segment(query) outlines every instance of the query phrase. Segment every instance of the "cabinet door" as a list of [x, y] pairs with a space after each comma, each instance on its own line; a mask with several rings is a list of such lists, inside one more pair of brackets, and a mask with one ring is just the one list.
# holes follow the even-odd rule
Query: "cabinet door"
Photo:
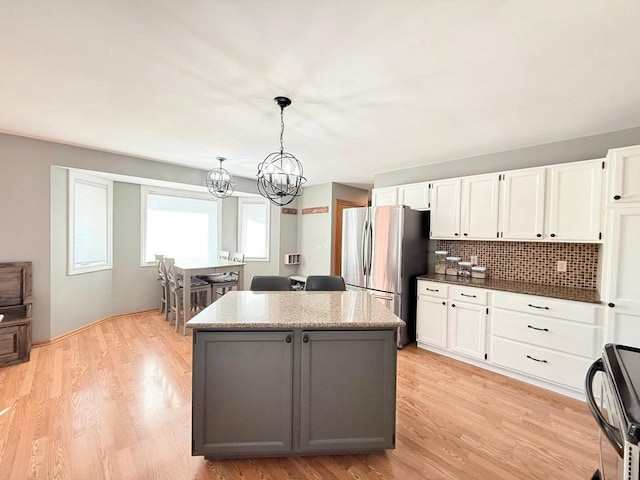
[[610, 150], [608, 157], [609, 159], [609, 187], [607, 197], [607, 206], [613, 206], [628, 203], [640, 203], [640, 146], [630, 147]]
[[448, 346], [451, 351], [471, 357], [484, 360], [486, 352], [486, 319], [487, 315], [486, 310], [488, 307], [456, 302], [449, 305], [448, 316], [448, 324], [449, 328], [448, 337]]
[[292, 449], [292, 365], [293, 351], [292, 332], [195, 332], [193, 351], [193, 455], [203, 455], [207, 457], [243, 455], [254, 453], [284, 454]]
[[602, 167], [602, 159], [598, 160], [553, 166], [549, 168], [549, 204], [547, 216], [548, 220], [548, 231], [550, 239], [561, 241], [599, 241], [601, 229]]
[[496, 239], [498, 231], [499, 196], [499, 174], [474, 176], [463, 179], [462, 186], [462, 222], [461, 226], [462, 234], [462, 238], [479, 239]]
[[461, 179], [453, 179], [434, 182], [432, 184], [431, 203], [432, 207], [431, 212], [431, 238], [460, 238], [460, 233]]
[[406, 205], [413, 209], [420, 210], [426, 210], [430, 208], [429, 200], [429, 194], [430, 190], [428, 182], [419, 183], [398, 186], [398, 204], [402, 205]]
[[506, 239], [521, 240], [542, 239], [544, 224], [545, 186], [545, 168], [539, 168], [509, 172], [502, 174], [502, 185], [500, 215], [501, 232], [500, 237]]
[[608, 237], [605, 248], [603, 300], [609, 304], [606, 313], [609, 330], [607, 341], [625, 344], [640, 347], [640, 282], [638, 278], [640, 270], [640, 250], [638, 243], [640, 236], [640, 207], [610, 209], [608, 213]]
[[397, 195], [398, 187], [392, 187], [376, 188], [372, 190], [372, 206], [392, 206], [397, 204]]
[[421, 343], [429, 344], [443, 348], [447, 348], [447, 301], [441, 298], [419, 295], [418, 298], [416, 318], [417, 320], [417, 340]]
[[302, 452], [329, 453], [347, 449], [380, 450], [393, 448], [395, 433], [395, 394], [396, 344], [393, 330], [376, 331], [303, 331], [301, 379], [300, 432], [300, 448]]

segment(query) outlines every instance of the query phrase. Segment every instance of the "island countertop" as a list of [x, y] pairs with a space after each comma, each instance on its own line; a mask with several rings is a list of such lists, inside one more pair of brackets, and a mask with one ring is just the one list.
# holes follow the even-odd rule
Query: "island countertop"
[[402, 327], [406, 324], [369, 294], [363, 291], [325, 292], [274, 292], [230, 291], [187, 322], [186, 327], [194, 330], [245, 329], [273, 329], [306, 328], [337, 329], [360, 329], [393, 328]]

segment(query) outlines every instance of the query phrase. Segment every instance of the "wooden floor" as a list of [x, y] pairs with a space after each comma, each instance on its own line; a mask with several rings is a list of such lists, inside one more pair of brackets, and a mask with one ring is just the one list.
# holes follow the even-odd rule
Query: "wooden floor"
[[597, 465], [597, 429], [584, 403], [409, 346], [398, 353], [397, 449], [378, 455], [288, 458], [211, 462], [190, 455], [191, 337], [179, 335], [156, 314], [148, 313], [109, 320], [56, 343], [33, 349], [30, 363], [0, 369], [0, 479], [54, 478], [59, 479], [315, 479], [551, 479], [556, 480], [589, 479]]

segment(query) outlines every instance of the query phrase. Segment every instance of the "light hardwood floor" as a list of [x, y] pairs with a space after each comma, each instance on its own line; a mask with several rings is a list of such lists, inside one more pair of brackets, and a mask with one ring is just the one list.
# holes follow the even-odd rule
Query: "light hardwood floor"
[[265, 459], [212, 462], [190, 455], [191, 405], [191, 337], [179, 335], [157, 314], [148, 313], [115, 318], [52, 344], [33, 349], [30, 363], [0, 369], [0, 479], [54, 478], [59, 479], [315, 479], [551, 479], [556, 480], [589, 479], [597, 465], [597, 429], [584, 403], [412, 347], [399, 351], [398, 366], [397, 449], [376, 455]]

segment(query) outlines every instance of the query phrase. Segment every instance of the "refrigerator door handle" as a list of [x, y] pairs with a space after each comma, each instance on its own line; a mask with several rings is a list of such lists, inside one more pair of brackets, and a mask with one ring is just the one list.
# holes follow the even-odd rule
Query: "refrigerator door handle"
[[365, 220], [363, 225], [362, 236], [361, 248], [362, 262], [362, 267], [365, 278], [368, 275], [367, 270], [367, 239], [366, 232], [367, 234], [368, 221]]
[[368, 222], [368, 227], [369, 232], [368, 239], [368, 275], [370, 275], [372, 265], [373, 247], [372, 249], [373, 243], [373, 233], [372, 222]]

